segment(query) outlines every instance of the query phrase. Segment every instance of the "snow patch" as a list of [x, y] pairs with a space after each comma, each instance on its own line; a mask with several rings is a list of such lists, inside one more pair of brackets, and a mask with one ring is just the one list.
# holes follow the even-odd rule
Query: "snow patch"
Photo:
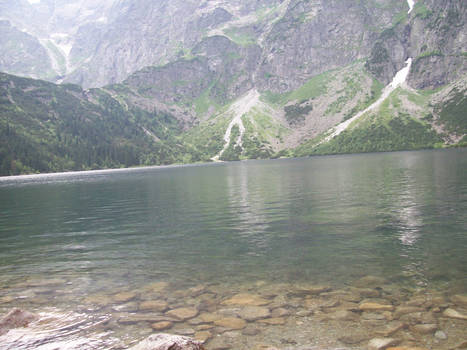
[[42, 0], [26, 0], [31, 4], [39, 4], [41, 1]]
[[414, 0], [407, 0], [408, 6], [409, 6], [409, 10], [408, 13], [410, 14], [413, 9], [415, 2]]
[[51, 35], [51, 40], [55, 46], [59, 48], [62, 53], [65, 57], [67, 60], [72, 48], [72, 44], [69, 35], [64, 33], [55, 33]]
[[245, 131], [245, 128], [242, 121], [242, 117], [248, 113], [253, 107], [257, 106], [260, 102], [259, 98], [260, 96], [259, 92], [255, 89], [248, 91], [248, 93], [230, 106], [229, 110], [225, 114], [233, 114], [234, 117], [228, 126], [224, 136], [224, 141], [225, 143], [223, 148], [218, 155], [212, 158], [213, 161], [219, 161], [220, 158], [229, 145], [231, 140], [231, 132], [234, 125], [237, 125], [239, 128], [240, 134], [236, 141], [235, 146], [242, 147], [242, 138]]
[[99, 18], [98, 18], [96, 22], [105, 24], [108, 23], [108, 18], [104, 16], [103, 16]]
[[380, 98], [367, 108], [365, 110], [361, 111], [351, 118], [341, 123], [334, 127], [333, 132], [329, 135], [322, 141], [318, 145], [329, 141], [347, 129], [350, 124], [354, 121], [358, 119], [363, 115], [368, 112], [374, 110], [381, 105], [384, 100], [399, 86], [405, 83], [411, 68], [412, 62], [412, 58], [408, 58], [406, 62], [406, 66], [396, 73], [394, 77], [392, 82], [385, 87]]

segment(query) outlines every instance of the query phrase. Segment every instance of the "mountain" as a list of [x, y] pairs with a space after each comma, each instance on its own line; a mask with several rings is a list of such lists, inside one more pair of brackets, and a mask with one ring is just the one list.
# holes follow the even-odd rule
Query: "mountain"
[[[453, 0], [417, 0], [414, 6], [402, 0], [274, 0], [134, 1], [43, 0], [36, 2], [2, 0], [0, 4], [0, 70], [13, 74], [49, 80], [60, 85], [3, 74], [1, 78], [1, 131], [9, 130], [8, 142], [1, 148], [3, 174], [181, 162], [310, 155], [315, 154], [378, 151], [439, 147], [466, 144], [466, 117], [467, 47], [466, 37], [467, 3]], [[36, 158], [50, 165], [32, 166], [15, 149], [13, 139], [21, 139], [22, 149], [32, 148], [45, 152]], [[69, 139], [62, 145], [61, 131], [78, 139], [82, 154], [95, 152], [95, 158], [76, 161]], [[124, 145], [114, 152], [93, 151], [92, 147], [113, 147]], [[133, 155], [124, 159], [116, 154], [126, 154], [129, 146]]]

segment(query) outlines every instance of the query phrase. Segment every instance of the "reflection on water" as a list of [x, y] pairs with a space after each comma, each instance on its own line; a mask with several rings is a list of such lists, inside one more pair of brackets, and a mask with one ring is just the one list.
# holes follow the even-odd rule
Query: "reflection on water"
[[[269, 226], [265, 215], [266, 207], [264, 193], [255, 190], [255, 184], [251, 182], [256, 179], [249, 179], [249, 172], [256, 170], [252, 167], [249, 167], [247, 162], [243, 162], [237, 167], [229, 167], [226, 180], [231, 212], [236, 216], [234, 225], [236, 232], [246, 243], [248, 247], [247, 255], [263, 255], [269, 244], [269, 236], [262, 233], [266, 232]], [[254, 188], [250, 192], [250, 186]]]
[[[86, 321], [87, 326], [111, 313], [110, 319], [98, 334], [119, 330], [120, 334], [134, 334], [130, 341], [150, 332], [149, 322], [123, 326], [116, 321], [121, 313], [139, 313], [138, 304], [155, 294], [139, 292], [149, 284], [162, 281], [170, 283], [174, 290], [158, 296], [174, 307], [192, 303], [209, 309], [208, 302], [180, 292], [196, 285], [211, 286], [206, 298], [215, 300], [215, 305], [222, 305], [222, 300], [236, 292], [253, 291], [288, 299], [288, 309], [300, 312], [297, 306], [310, 301], [291, 298], [287, 291], [295, 284], [326, 284], [336, 289], [349, 287], [362, 276], [371, 275], [384, 278], [400, 294], [427, 290], [445, 293], [464, 293], [467, 289], [467, 207], [466, 150], [452, 150], [338, 156], [268, 161], [252, 161], [184, 167], [172, 167], [96, 173], [0, 179], [0, 308], [3, 312], [14, 305], [41, 311], [52, 303], [61, 310], [97, 317]], [[138, 296], [114, 309], [116, 302], [108, 299], [118, 291], [136, 291]], [[173, 330], [185, 331], [197, 325], [183, 324]], [[93, 295], [92, 303], [85, 302]]]

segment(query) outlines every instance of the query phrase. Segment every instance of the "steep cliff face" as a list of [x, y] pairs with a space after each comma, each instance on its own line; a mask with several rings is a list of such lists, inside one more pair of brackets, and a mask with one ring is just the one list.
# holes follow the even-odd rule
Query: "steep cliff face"
[[410, 14], [401, 15], [393, 26], [382, 32], [376, 40], [367, 63], [367, 67], [377, 78], [386, 83], [390, 81], [394, 75], [403, 65], [404, 60], [408, 57], [414, 57], [414, 63], [409, 79], [410, 86], [420, 89], [433, 89], [453, 81], [467, 72], [467, 62], [466, 57], [467, 45], [465, 25], [467, 18], [467, 4], [462, 1], [450, 1], [418, 0]]
[[289, 5], [285, 16], [275, 24], [265, 41], [262, 63], [257, 76], [258, 82], [262, 89], [278, 92], [288, 91], [296, 88], [313, 76], [332, 69], [345, 66], [357, 60], [365, 58], [370, 54], [370, 50], [380, 31], [390, 27], [396, 16], [402, 11], [407, 11], [407, 4], [402, 1], [368, 1], [364, 2], [346, 1], [308, 1], [294, 0]]
[[52, 63], [48, 55], [47, 51], [36, 38], [15, 28], [6, 20], [0, 20], [0, 47], [8, 54], [0, 55], [0, 65], [4, 71], [8, 71], [14, 74], [21, 74], [36, 78], [54, 78], [54, 73]]
[[[150, 0], [126, 1], [109, 0], [93, 2], [82, 0], [43, 0], [33, 5], [25, 0], [14, 2], [3, 0], [0, 4], [0, 19], [8, 20], [11, 28], [2, 27], [4, 38], [14, 39], [21, 47], [22, 67], [12, 66], [10, 57], [18, 58], [18, 50], [9, 46], [6, 39], [1, 42], [0, 70], [17, 74], [80, 84], [86, 88], [121, 82], [134, 72], [148, 66], [161, 66], [195, 55], [194, 49], [211, 37], [224, 36], [242, 47], [256, 45], [261, 48], [260, 59], [254, 65], [249, 62], [246, 73], [257, 89], [281, 92], [296, 89], [311, 77], [329, 70], [346, 66], [357, 60], [367, 60], [366, 68], [383, 83], [388, 83], [409, 56], [414, 58], [414, 66], [409, 81], [415, 88], [432, 88], [449, 82], [466, 70], [466, 41], [465, 37], [466, 5], [464, 1], [444, 0], [418, 0], [409, 15], [407, 2], [402, 0], [339, 1], [309, 0], [268, 0], [246, 1], [205, 0], [201, 1], [163, 0], [155, 2]], [[225, 42], [218, 40], [220, 52]], [[244, 89], [235, 88], [240, 95], [244, 93]]]
[[467, 72], [467, 34], [466, 30], [467, 16], [467, 3], [463, 1], [454, 1], [444, 0], [440, 1], [430, 0], [424, 0], [417, 3], [411, 19], [411, 28], [409, 46], [409, 54], [415, 58], [414, 67], [408, 83], [413, 87], [421, 89], [433, 89], [456, 80]]
[[154, 97], [168, 103], [182, 103], [191, 101], [206, 93], [219, 104], [223, 104], [252, 88], [251, 71], [255, 68], [260, 56], [260, 48], [254, 45], [242, 47], [222, 36], [214, 36], [205, 39], [193, 48], [191, 55], [161, 67], [148, 67], [131, 75], [124, 83], [136, 89], [141, 93]]
[[[136, 2], [130, 2], [129, 5], [117, 4], [113, 11], [119, 14], [117, 18], [98, 33], [99, 45], [92, 47], [81, 45], [72, 49], [71, 54], [72, 60], [74, 56], [89, 57], [80, 67], [66, 77], [65, 81], [79, 83], [85, 86], [101, 86], [109, 83], [120, 82], [130, 74], [147, 66], [160, 66], [174, 61], [190, 53], [192, 49], [208, 36], [210, 32], [217, 30], [222, 34], [222, 26], [229, 22], [234, 22], [255, 14], [256, 10], [265, 6], [277, 3], [277, 0], [265, 0], [250, 2], [240, 1], [195, 1], [167, 0], [155, 2], [148, 0]], [[90, 36], [84, 33], [80, 42], [85, 43]]]

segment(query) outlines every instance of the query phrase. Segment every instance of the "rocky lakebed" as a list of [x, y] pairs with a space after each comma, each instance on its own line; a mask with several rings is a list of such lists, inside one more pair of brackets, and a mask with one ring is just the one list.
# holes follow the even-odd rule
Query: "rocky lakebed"
[[[158, 347], [143, 339], [161, 333], [189, 337], [197, 347], [179, 347], [183, 349], [204, 348], [208, 350], [247, 349], [261, 350], [272, 349], [286, 350], [363, 349], [378, 350], [467, 349], [467, 293], [452, 288], [445, 290], [403, 287], [377, 276], [366, 276], [339, 288], [303, 283], [272, 283], [264, 281], [230, 285], [224, 284], [188, 285], [163, 281], [155, 281], [135, 289], [115, 290], [80, 296], [67, 293], [67, 288], [74, 283], [65, 279], [30, 279], [0, 288], [0, 310], [4, 315], [0, 322], [0, 349], [130, 349], [180, 349], [174, 346]], [[74, 306], [72, 312], [62, 306], [73, 301]]]

